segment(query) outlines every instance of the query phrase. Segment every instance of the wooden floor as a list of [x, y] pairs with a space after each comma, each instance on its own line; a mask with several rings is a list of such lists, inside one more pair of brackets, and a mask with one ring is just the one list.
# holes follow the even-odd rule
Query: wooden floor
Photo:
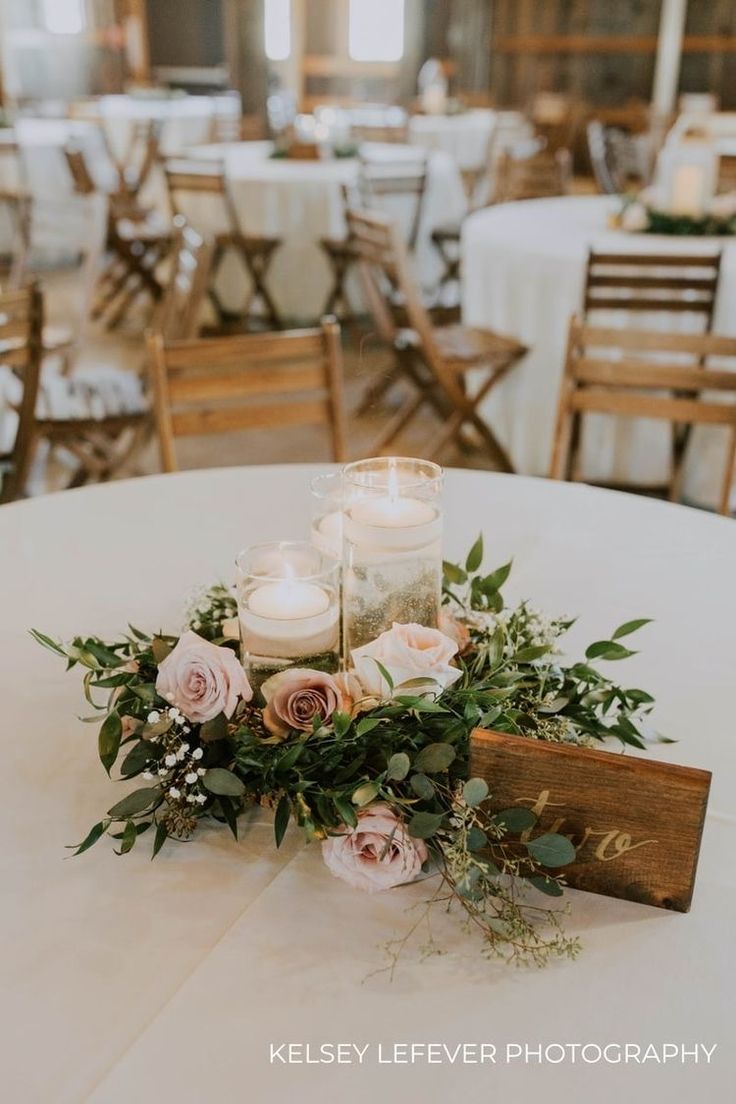
[[[220, 435], [216, 438], [184, 439], [177, 442], [180, 466], [185, 469], [287, 462], [316, 462], [329, 460], [328, 445], [323, 430], [310, 427], [298, 427], [283, 431], [264, 431]], [[350, 456], [355, 459], [371, 454], [371, 445], [403, 394], [397, 389], [377, 408], [357, 418], [355, 413], [367, 383], [391, 363], [391, 356], [365, 322], [362, 326], [343, 329]], [[76, 364], [81, 368], [102, 364], [137, 370], [145, 363], [143, 332], [146, 318], [141, 314], [132, 318], [130, 325], [111, 333], [98, 324], [89, 326]], [[48, 321], [62, 322], [69, 317], [76, 290], [74, 273], [59, 272], [44, 275]], [[401, 453], [418, 456], [426, 455], [438, 426], [436, 418], [427, 414], [419, 417], [401, 441]], [[30, 488], [33, 494], [43, 493], [63, 485], [69, 474], [61, 457], [37, 464]], [[450, 448], [441, 460], [448, 465], [492, 469], [493, 464], [482, 451], [461, 452]], [[125, 476], [154, 473], [160, 470], [156, 448], [152, 445], [124, 472]]]

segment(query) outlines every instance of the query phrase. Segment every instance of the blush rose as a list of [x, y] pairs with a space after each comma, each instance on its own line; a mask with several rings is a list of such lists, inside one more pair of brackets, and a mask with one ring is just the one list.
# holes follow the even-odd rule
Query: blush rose
[[223, 713], [228, 718], [232, 716], [239, 699], [250, 701], [253, 693], [243, 668], [232, 649], [214, 645], [190, 630], [183, 634], [172, 651], [160, 664], [156, 684], [157, 693], [175, 706], [193, 723], [204, 723]]
[[355, 888], [371, 893], [385, 890], [416, 880], [429, 854], [424, 841], [410, 837], [404, 823], [388, 804], [378, 803], [358, 811], [358, 825], [354, 828], [346, 827], [342, 833], [330, 837], [322, 842], [323, 859], [331, 873]]
[[262, 684], [261, 691], [267, 703], [263, 713], [264, 725], [272, 735], [284, 737], [292, 730], [311, 731], [315, 715], [323, 723], [328, 723], [336, 711], [350, 712], [352, 704], [346, 681], [342, 678], [312, 669], [292, 668], [273, 675]]
[[[461, 677], [461, 671], [450, 663], [458, 651], [457, 643], [438, 630], [414, 624], [395, 624], [369, 644], [353, 650], [351, 655], [355, 674], [366, 694], [383, 698], [390, 697], [391, 690], [378, 665], [379, 662], [390, 675], [395, 689], [400, 691], [403, 684], [418, 679], [430, 679], [434, 684], [433, 691], [444, 690]], [[410, 688], [418, 694], [426, 693], [428, 689], [419, 686]]]

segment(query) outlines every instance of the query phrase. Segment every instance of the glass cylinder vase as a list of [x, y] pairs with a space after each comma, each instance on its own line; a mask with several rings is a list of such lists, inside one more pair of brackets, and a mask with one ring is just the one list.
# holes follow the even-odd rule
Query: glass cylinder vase
[[340, 657], [340, 563], [309, 543], [301, 542], [277, 542], [255, 545], [241, 553], [237, 561], [237, 591], [243, 665], [255, 690], [271, 675], [288, 667], [307, 667], [332, 672], [338, 670]]
[[343, 481], [342, 470], [317, 476], [310, 482], [311, 528], [311, 543], [326, 555], [342, 561], [343, 547]]
[[437, 628], [441, 601], [442, 567], [442, 521], [441, 500], [443, 473], [439, 466], [428, 461], [408, 458], [380, 457], [350, 464], [343, 471], [344, 514], [343, 583], [343, 650], [347, 661], [353, 649], [373, 640], [394, 623], [414, 623]]

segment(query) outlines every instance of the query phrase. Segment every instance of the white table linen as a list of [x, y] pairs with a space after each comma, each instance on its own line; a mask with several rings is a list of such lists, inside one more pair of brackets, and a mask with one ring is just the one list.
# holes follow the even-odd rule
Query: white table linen
[[444, 151], [453, 157], [461, 170], [475, 170], [483, 168], [488, 161], [489, 144], [497, 113], [489, 109], [474, 109], [455, 115], [413, 115], [409, 121], [409, 139], [411, 144], [426, 149]]
[[[0, 808], [2, 886], [0, 986], [3, 1032], [3, 1097], [14, 1104], [128, 1104], [133, 1100], [200, 1104], [202, 1100], [319, 1101], [338, 1098], [357, 1102], [501, 1098], [562, 1104], [592, 1098], [600, 1104], [727, 1099], [736, 1071], [731, 1035], [734, 977], [736, 746], [732, 738], [733, 657], [736, 652], [736, 528], [731, 521], [687, 509], [586, 487], [471, 472], [448, 472], [445, 553], [456, 559], [483, 528], [489, 566], [516, 559], [507, 598], [531, 597], [545, 611], [580, 614], [569, 640], [572, 653], [629, 617], [649, 615], [656, 620], [641, 635], [638, 654], [614, 672], [628, 685], [644, 686], [658, 697], [657, 726], [680, 743], [655, 746], [649, 756], [711, 769], [714, 776], [693, 909], [687, 916], [571, 891], [570, 931], [581, 933], [585, 951], [577, 962], [522, 972], [483, 962], [457, 917], [436, 916], [437, 936], [449, 953], [420, 962], [416, 945], [407, 950], [393, 982], [373, 970], [385, 963], [380, 944], [408, 929], [427, 890], [420, 885], [367, 898], [335, 879], [293, 830], [279, 853], [273, 849], [269, 814], [254, 815], [236, 843], [224, 829], [205, 829], [191, 844], [169, 846], [151, 863], [147, 836], [127, 858], [115, 858], [107, 840], [77, 859], [63, 862], [63, 844], [76, 842], [122, 792], [107, 780], [96, 757], [96, 729], [75, 719], [87, 712], [78, 678], [27, 636], [29, 625], [68, 639], [77, 632], [116, 634], [127, 625], [178, 627], [184, 594], [195, 584], [232, 579], [236, 552], [246, 543], [308, 533], [308, 479], [324, 468], [288, 466], [189, 473], [107, 485], [0, 508], [0, 699], [3, 703], [3, 797]], [[268, 1046], [279, 1042], [598, 1042], [718, 1044], [711, 1065], [379, 1065], [349, 1066], [271, 1066]]]
[[[266, 141], [203, 146], [190, 152], [197, 158], [223, 160], [230, 191], [243, 229], [251, 233], [280, 237], [283, 243], [274, 255], [266, 281], [280, 311], [288, 318], [313, 319], [323, 310], [333, 278], [328, 261], [318, 242], [323, 237], [342, 237], [345, 233], [344, 208], [340, 185], [356, 182], [358, 170], [357, 159], [306, 161], [270, 158], [272, 144]], [[430, 240], [431, 231], [441, 222], [462, 217], [467, 207], [458, 168], [447, 153], [431, 153], [416, 255], [417, 274], [424, 287], [433, 288], [443, 269]], [[185, 212], [200, 230], [213, 233], [222, 227], [218, 198], [199, 196], [188, 202]], [[237, 310], [243, 303], [246, 276], [236, 259], [223, 266], [220, 287], [225, 304]], [[368, 142], [366, 149], [371, 159], [414, 164], [419, 152], [407, 146]], [[412, 216], [414, 197], [382, 197], [382, 208], [406, 228]]]
[[[472, 215], [463, 226], [463, 314], [467, 324], [490, 327], [518, 338], [530, 346], [530, 353], [517, 365], [484, 406], [519, 473], [541, 475], [548, 473], [569, 320], [581, 308], [588, 249], [621, 252], [723, 252], [720, 287], [714, 322], [714, 332], [736, 335], [736, 316], [731, 308], [736, 292], [736, 240], [727, 238], [689, 238], [626, 233], [606, 229], [608, 215], [620, 208], [619, 200], [606, 197], [562, 197], [500, 205]], [[667, 478], [670, 436], [666, 424], [591, 416], [586, 421], [583, 457], [584, 471], [589, 479], [647, 483]], [[685, 468], [684, 495], [688, 501], [714, 506], [724, 469], [726, 434], [720, 427], [697, 428], [692, 437]], [[655, 328], [699, 325], [689, 314], [676, 319], [637, 314], [632, 325]], [[620, 312], [609, 317], [612, 324], [622, 324]], [[603, 312], [596, 312], [596, 322], [606, 322]]]

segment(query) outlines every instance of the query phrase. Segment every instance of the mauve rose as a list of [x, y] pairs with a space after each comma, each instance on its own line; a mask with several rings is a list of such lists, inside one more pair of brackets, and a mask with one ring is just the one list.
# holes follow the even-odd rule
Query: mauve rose
[[410, 837], [403, 822], [389, 805], [379, 803], [358, 811], [358, 825], [354, 828], [346, 828], [342, 833], [330, 837], [322, 842], [323, 859], [332, 874], [354, 887], [370, 893], [386, 890], [416, 880], [428, 855], [424, 841]]
[[391, 629], [384, 632], [373, 642], [352, 651], [351, 655], [355, 673], [366, 694], [385, 698], [390, 695], [390, 689], [378, 666], [377, 661], [386, 669], [392, 678], [395, 690], [401, 692], [402, 684], [420, 678], [431, 679], [436, 685], [432, 687], [411, 687], [406, 691], [418, 694], [445, 689], [461, 677], [461, 671], [449, 663], [459, 650], [456, 642], [438, 630], [414, 624], [394, 624]]
[[239, 697], [248, 702], [254, 695], [242, 666], [232, 648], [215, 646], [190, 630], [183, 634], [172, 651], [160, 665], [156, 682], [156, 691], [179, 710], [193, 723], [204, 723], [223, 713], [229, 718], [234, 713]]
[[336, 710], [349, 712], [353, 702], [348, 695], [345, 682], [327, 673], [311, 669], [291, 668], [272, 676], [262, 684], [261, 691], [267, 703], [263, 713], [264, 726], [275, 736], [287, 736], [290, 730], [311, 731], [315, 715], [324, 723], [328, 723]]

